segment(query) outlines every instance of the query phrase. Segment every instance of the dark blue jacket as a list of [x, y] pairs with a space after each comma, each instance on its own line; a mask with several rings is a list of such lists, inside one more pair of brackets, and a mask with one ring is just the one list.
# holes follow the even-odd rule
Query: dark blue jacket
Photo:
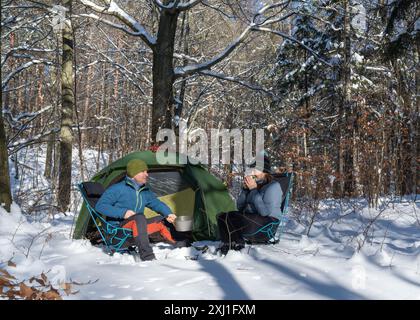
[[139, 214], [144, 214], [145, 206], [157, 212], [165, 217], [172, 213], [171, 209], [166, 204], [159, 200], [153, 192], [145, 185], [140, 186], [133, 180], [127, 177], [124, 180], [109, 187], [100, 198], [95, 207], [96, 211], [109, 217], [123, 219], [127, 210], [131, 210]]

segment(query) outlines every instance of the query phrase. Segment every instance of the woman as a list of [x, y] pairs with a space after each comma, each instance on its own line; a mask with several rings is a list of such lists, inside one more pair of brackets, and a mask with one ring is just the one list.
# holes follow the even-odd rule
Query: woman
[[233, 211], [219, 214], [217, 218], [219, 233], [222, 243], [220, 249], [221, 253], [225, 255], [229, 249], [239, 250], [244, 248], [245, 241], [242, 235], [253, 235], [246, 238], [252, 241], [259, 242], [268, 241], [267, 236], [262, 233], [253, 234], [262, 227], [271, 222], [277, 222], [281, 215], [281, 205], [283, 194], [280, 184], [274, 180], [271, 174], [271, 169], [270, 162], [267, 156], [264, 156], [264, 167], [262, 170], [255, 167], [255, 162], [251, 167], [251, 172], [245, 176], [243, 188], [237, 201], [237, 205], [238, 211]]

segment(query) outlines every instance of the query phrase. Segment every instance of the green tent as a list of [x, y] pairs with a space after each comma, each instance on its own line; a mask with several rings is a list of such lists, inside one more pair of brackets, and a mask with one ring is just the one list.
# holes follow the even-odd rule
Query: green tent
[[[184, 164], [179, 164], [179, 154], [172, 154], [172, 161], [164, 165], [157, 162], [156, 153], [150, 151], [132, 152], [109, 165], [94, 176], [91, 181], [100, 183], [106, 188], [113, 184], [122, 180], [126, 174], [126, 164], [133, 159], [142, 159], [149, 165], [149, 176], [148, 183], [152, 191], [178, 215], [188, 215], [193, 216], [193, 226], [192, 235], [194, 240], [214, 240], [218, 239], [216, 215], [221, 212], [235, 210], [235, 204], [229, 194], [225, 185], [202, 165]], [[77, 220], [73, 237], [76, 239], [85, 238], [90, 231], [94, 230], [94, 224], [84, 203]], [[145, 212], [146, 218], [158, 214], [147, 208]]]

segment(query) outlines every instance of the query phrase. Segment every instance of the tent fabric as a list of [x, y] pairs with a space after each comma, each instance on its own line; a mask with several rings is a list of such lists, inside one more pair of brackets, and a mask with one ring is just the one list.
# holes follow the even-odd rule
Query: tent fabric
[[[225, 185], [208, 171], [203, 165], [179, 164], [179, 154], [170, 154], [171, 161], [167, 164], [159, 164], [156, 158], [156, 154], [150, 151], [141, 151], [131, 153], [122, 158], [115, 161], [99, 172], [90, 180], [93, 182], [98, 182], [105, 188], [122, 179], [126, 173], [126, 166], [129, 161], [133, 159], [140, 159], [145, 161], [148, 165], [151, 172], [156, 171], [178, 171], [184, 181], [189, 187], [171, 194], [158, 197], [163, 201], [167, 203], [175, 213], [182, 215], [189, 213], [194, 216], [192, 235], [195, 240], [215, 240], [219, 239], [217, 228], [216, 216], [218, 213], [236, 210], [235, 202], [229, 194]], [[75, 230], [73, 236], [76, 239], [84, 238], [93, 225], [84, 202], [83, 204], [76, 223]], [[152, 209], [144, 213], [153, 216]]]
[[[195, 197], [195, 191], [191, 188], [187, 188], [187, 189], [171, 194], [159, 197], [159, 199], [169, 206], [170, 209], [178, 216], [193, 216], [194, 211]], [[144, 213], [147, 218], [151, 218], [159, 215], [158, 213], [146, 207]]]

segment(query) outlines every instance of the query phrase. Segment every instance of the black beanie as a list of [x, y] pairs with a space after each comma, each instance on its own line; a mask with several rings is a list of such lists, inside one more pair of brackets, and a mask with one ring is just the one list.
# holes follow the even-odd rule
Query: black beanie
[[261, 170], [261, 168], [256, 167], [256, 161], [255, 161], [248, 166], [251, 168], [255, 168], [261, 171], [265, 173], [269, 173], [270, 174], [272, 173], [271, 168], [271, 163], [267, 155], [265, 153], [264, 156], [264, 166]]

